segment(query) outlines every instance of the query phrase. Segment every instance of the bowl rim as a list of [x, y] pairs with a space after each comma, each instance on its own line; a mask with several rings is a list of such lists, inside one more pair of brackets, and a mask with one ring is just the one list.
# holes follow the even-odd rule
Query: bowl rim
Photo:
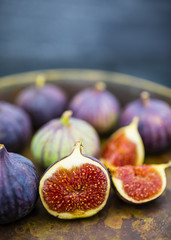
[[116, 72], [103, 70], [83, 69], [71, 69], [67, 68], [62, 69], [58, 68], [60, 69], [47, 69], [31, 71], [18, 73], [4, 76], [0, 77], [0, 88], [4, 88], [13, 87], [22, 84], [34, 83], [36, 76], [40, 74], [44, 74], [48, 81], [71, 80], [90, 81], [102, 81], [107, 82], [107, 81], [120, 85], [130, 86], [134, 86], [140, 89], [145, 90], [151, 91], [151, 92], [162, 95], [168, 98], [171, 98], [171, 88], [165, 86], [145, 79], [127, 74]]

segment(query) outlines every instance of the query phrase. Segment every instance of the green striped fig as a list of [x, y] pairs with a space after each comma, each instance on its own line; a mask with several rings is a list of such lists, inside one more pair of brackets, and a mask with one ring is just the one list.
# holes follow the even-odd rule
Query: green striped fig
[[34, 158], [37, 163], [44, 168], [46, 168], [64, 156], [69, 155], [73, 148], [74, 143], [79, 140], [83, 142], [84, 146], [83, 153], [90, 156], [98, 158], [100, 153], [100, 140], [98, 135], [95, 129], [87, 122], [80, 119], [72, 118], [72, 111], [69, 110], [64, 112], [60, 118], [52, 120], [46, 124], [37, 131], [33, 137], [31, 144], [31, 150]]

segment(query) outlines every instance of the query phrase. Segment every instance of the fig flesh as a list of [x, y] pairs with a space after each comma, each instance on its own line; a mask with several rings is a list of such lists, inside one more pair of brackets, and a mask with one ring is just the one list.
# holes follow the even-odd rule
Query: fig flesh
[[165, 151], [171, 146], [171, 109], [169, 105], [165, 102], [158, 99], [151, 99], [148, 92], [141, 92], [140, 98], [126, 105], [121, 115], [120, 122], [120, 126], [124, 126], [129, 124], [135, 116], [139, 116], [139, 122], [138, 129], [143, 141], [146, 153], [157, 153]]
[[128, 126], [118, 129], [107, 141], [102, 151], [101, 158], [105, 161], [113, 165], [113, 166], [134, 165], [140, 165], [143, 163], [144, 159], [144, 150], [143, 143], [137, 128], [138, 126], [138, 118], [134, 118], [132, 122]]
[[39, 128], [47, 122], [54, 118], [59, 117], [65, 109], [67, 102], [67, 97], [64, 91], [60, 88], [52, 84], [45, 83], [45, 76], [43, 75], [38, 75], [36, 79], [36, 84], [25, 89], [21, 91], [18, 95], [16, 99], [16, 104], [25, 110], [29, 115], [32, 121], [32, 124], [36, 130]]
[[96, 159], [82, 154], [81, 151], [81, 142], [78, 140], [72, 153], [56, 162], [51, 166], [47, 170], [41, 179], [39, 187], [39, 192], [41, 200], [46, 210], [52, 215], [59, 218], [64, 219], [69, 219], [90, 217], [100, 211], [105, 205], [107, 201], [109, 195], [110, 189], [110, 180], [108, 172], [106, 168]]
[[38, 164], [45, 168], [49, 167], [52, 164], [59, 159], [71, 153], [73, 146], [78, 139], [82, 140], [84, 142], [84, 146], [83, 153], [95, 157], [99, 157], [100, 151], [100, 140], [98, 134], [92, 126], [86, 122], [80, 119], [73, 118], [71, 117], [72, 113], [71, 111], [66, 111], [62, 114], [61, 118], [52, 120], [45, 125], [41, 128], [39, 130], [34, 136], [32, 140], [31, 147], [32, 152], [35, 160]]
[[14, 105], [6, 102], [4, 101], [0, 101], [0, 143], [5, 145], [8, 151], [13, 152], [20, 152], [27, 144], [30, 139], [32, 128], [30, 119], [26, 112]]
[[32, 162], [28, 159], [18, 154], [12, 153], [7, 152], [6, 148], [0, 143], [0, 224], [10, 223], [19, 219], [25, 216], [31, 212], [35, 205], [38, 195], [39, 177], [37, 171]]
[[106, 87], [105, 83], [101, 82], [97, 82], [93, 88], [84, 89], [74, 96], [70, 103], [69, 109], [73, 111], [73, 116], [77, 118], [79, 118], [88, 122], [96, 129], [98, 133], [102, 135], [107, 134], [113, 130], [116, 125], [118, 121], [118, 117], [120, 113], [120, 106], [119, 102], [116, 97], [107, 90], [105, 89]]
[[108, 167], [110, 170], [112, 181], [120, 197], [124, 200], [131, 203], [140, 204], [148, 202], [153, 200], [159, 197], [164, 191], [166, 187], [166, 178], [165, 169], [170, 166], [171, 166], [171, 162], [165, 164], [143, 165], [139, 166], [135, 166], [127, 165], [128, 166], [115, 167], [108, 165]]

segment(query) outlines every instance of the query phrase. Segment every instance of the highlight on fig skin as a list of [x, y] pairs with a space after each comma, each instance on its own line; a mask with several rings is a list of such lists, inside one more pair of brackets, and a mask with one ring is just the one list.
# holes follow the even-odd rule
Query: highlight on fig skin
[[63, 158], [52, 165], [45, 173], [40, 182], [39, 191], [42, 203], [47, 211], [54, 216], [60, 218], [65, 219], [82, 218], [89, 217], [95, 214], [102, 209], [105, 205], [107, 201], [109, 195], [110, 189], [110, 182], [109, 175], [107, 170], [98, 160], [85, 155], [82, 155], [81, 150], [81, 143], [82, 142], [78, 141], [75, 146], [74, 150], [70, 155]]
[[118, 129], [109, 139], [104, 146], [104, 147], [101, 154], [101, 159], [108, 162], [114, 166], [135, 165], [140, 165], [143, 163], [144, 159], [144, 148], [143, 143], [138, 131], [138, 124], [139, 120], [136, 116], [128, 126]]
[[164, 164], [143, 165], [139, 166], [130, 166], [132, 165], [118, 167], [114, 167], [109, 164], [105, 166], [109, 168], [109, 169], [112, 179], [112, 181], [116, 189], [118, 194], [121, 198], [123, 200], [130, 203], [140, 204], [144, 203], [149, 202], [159, 197], [164, 191], [166, 187], [166, 177], [165, 170], [166, 168], [171, 166], [171, 162], [168, 163]]

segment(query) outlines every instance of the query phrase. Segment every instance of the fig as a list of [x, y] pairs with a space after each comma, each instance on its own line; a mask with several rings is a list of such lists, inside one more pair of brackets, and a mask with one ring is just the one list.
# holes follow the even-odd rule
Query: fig
[[35, 205], [38, 195], [39, 177], [37, 171], [32, 162], [28, 159], [18, 154], [7, 152], [7, 151], [4, 145], [0, 144], [0, 224], [10, 223], [19, 219], [25, 216], [31, 212]]
[[67, 102], [67, 97], [64, 91], [58, 87], [52, 84], [49, 84], [45, 83], [45, 76], [43, 75], [38, 75], [36, 79], [36, 84], [25, 89], [21, 91], [18, 95], [16, 99], [16, 104], [22, 108], [29, 114], [32, 121], [32, 123], [35, 129], [39, 128], [47, 122], [54, 118], [59, 117], [65, 109]]
[[85, 89], [76, 94], [71, 101], [69, 107], [73, 112], [73, 116], [77, 118], [79, 118], [88, 122], [96, 129], [99, 134], [108, 134], [108, 132], [112, 131], [116, 125], [118, 120], [118, 118], [120, 111], [120, 106], [119, 102], [115, 96], [105, 89], [106, 87], [105, 83], [99, 82], [92, 88]]
[[83, 153], [94, 157], [98, 157], [100, 153], [100, 140], [98, 135], [94, 128], [88, 123], [82, 120], [74, 118], [71, 118], [72, 112], [68, 110], [62, 114], [61, 118], [52, 120], [46, 124], [46, 125], [39, 129], [33, 137], [31, 144], [31, 148], [33, 156], [36, 162], [40, 165], [45, 168], [49, 167], [52, 164], [59, 159], [69, 154], [72, 150], [74, 144], [76, 140], [81, 139], [84, 143], [84, 148]]
[[171, 166], [171, 162], [170, 162], [166, 164], [140, 165], [142, 166], [130, 166], [132, 165], [114, 167], [108, 164], [108, 167], [110, 170], [112, 181], [120, 197], [127, 202], [131, 203], [140, 204], [148, 202], [153, 200], [159, 197], [164, 191], [166, 187], [166, 182], [167, 184], [166, 178], [165, 169], [170, 166]]
[[39, 191], [40, 197], [43, 204], [46, 210], [52, 215], [59, 218], [64, 219], [69, 219], [90, 217], [100, 211], [105, 205], [107, 201], [109, 194], [111, 185], [109, 175], [107, 169], [96, 159], [81, 153], [81, 141], [77, 141], [74, 149], [71, 154], [57, 161], [51, 166], [47, 170], [40, 180]]
[[140, 165], [143, 163], [144, 159], [144, 148], [142, 140], [140, 135], [138, 131], [138, 122], [139, 120], [136, 116], [131, 123], [127, 126], [120, 128], [115, 132], [110, 137], [105, 144], [101, 154], [101, 158], [105, 161], [113, 165], [114, 166], [135, 165]]
[[124, 126], [130, 123], [135, 115], [139, 117], [139, 124], [138, 129], [143, 141], [146, 153], [157, 153], [162, 152], [166, 150], [171, 146], [171, 109], [169, 105], [165, 102], [157, 99], [150, 99], [149, 92], [142, 92], [140, 99], [134, 101], [126, 105], [121, 115], [120, 126]]
[[26, 145], [30, 139], [32, 128], [30, 119], [26, 112], [23, 111], [23, 110], [16, 106], [12, 104], [8, 103], [4, 101], [0, 101], [0, 143], [5, 145], [8, 151], [17, 152], [21, 151]]

